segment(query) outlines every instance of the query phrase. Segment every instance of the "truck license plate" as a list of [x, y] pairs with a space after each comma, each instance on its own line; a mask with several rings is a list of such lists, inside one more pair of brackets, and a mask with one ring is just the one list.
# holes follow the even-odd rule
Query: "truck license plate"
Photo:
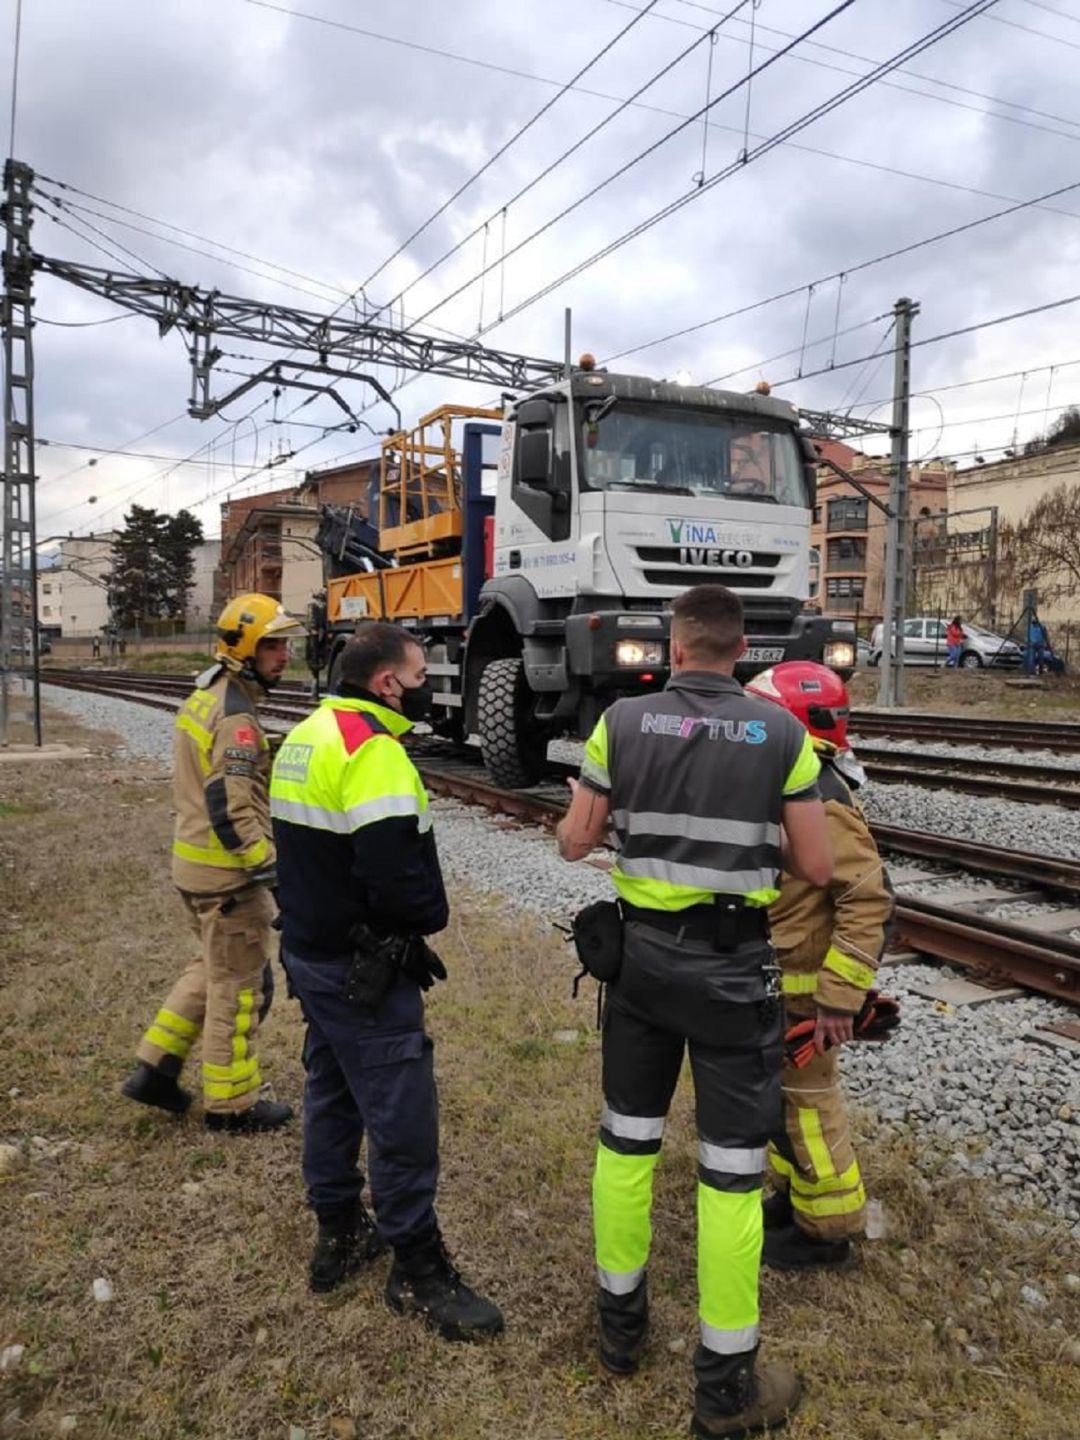
[[744, 662], [769, 664], [782, 662], [785, 654], [783, 647], [750, 646], [741, 658]]

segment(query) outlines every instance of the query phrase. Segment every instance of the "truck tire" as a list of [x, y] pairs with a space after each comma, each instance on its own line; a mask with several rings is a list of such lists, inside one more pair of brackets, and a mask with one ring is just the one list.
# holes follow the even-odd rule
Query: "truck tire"
[[532, 711], [532, 694], [528, 686], [522, 658], [515, 657], [492, 660], [482, 671], [478, 693], [478, 724], [484, 762], [497, 785], [518, 790], [534, 785], [542, 778], [546, 768], [547, 734], [534, 718]]

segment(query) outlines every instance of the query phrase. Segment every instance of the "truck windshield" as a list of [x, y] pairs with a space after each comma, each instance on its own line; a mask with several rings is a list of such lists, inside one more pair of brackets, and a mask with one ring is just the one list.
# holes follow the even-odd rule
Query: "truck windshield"
[[585, 488], [619, 491], [667, 491], [688, 495], [717, 495], [805, 508], [807, 504], [799, 449], [793, 432], [759, 419], [714, 412], [636, 405], [620, 401], [597, 425], [582, 424], [582, 482]]

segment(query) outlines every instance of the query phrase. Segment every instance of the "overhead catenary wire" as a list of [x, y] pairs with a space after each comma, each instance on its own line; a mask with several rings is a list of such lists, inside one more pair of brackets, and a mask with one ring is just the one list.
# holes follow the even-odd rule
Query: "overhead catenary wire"
[[[425, 268], [421, 273], [413, 277], [395, 299], [399, 299], [457, 254], [501, 214], [503, 218], [503, 244], [499, 262], [500, 284], [504, 281], [507, 255], [505, 244], [505, 218], [508, 210], [548, 178], [553, 172], [609, 126], [644, 94], [677, 67], [714, 32], [704, 31], [698, 38], [652, 75], [628, 97], [557, 156], [520, 188], [482, 223], [476, 226]], [[753, 0], [741, 0], [718, 20], [716, 29]], [[495, 265], [488, 267], [485, 258], [480, 271], [480, 282]], [[499, 316], [504, 313], [504, 303], [500, 297]], [[700, 113], [704, 114], [710, 108], [707, 104]]]
[[22, 0], [16, 0], [15, 6], [11, 94], [9, 141], [8, 155], [13, 157], [15, 153], [19, 67], [21, 48], [22, 10]]
[[[1080, 130], [1080, 120], [1046, 111], [990, 93], [980, 91], [937, 77], [911, 70], [905, 66], [896, 73], [957, 94], [964, 95]], [[1080, 137], [1012, 116], [997, 114], [982, 107], [951, 99], [893, 80], [882, 82], [885, 87], [1001, 120], [1069, 138]], [[816, 39], [808, 44], [807, 51], [815, 50], [868, 65], [881, 63], [874, 58]], [[803, 52], [796, 56], [797, 63], [844, 74], [856, 73], [844, 67], [815, 58], [812, 54]], [[652, 17], [655, 22], [696, 29], [697, 24], [666, 13], [657, 12]], [[756, 21], [757, 34], [766, 34], [782, 39], [792, 39], [792, 32]], [[719, 14], [715, 7], [686, 0], [673, 0], [674, 3], [710, 16]], [[602, 0], [606, 4], [632, 11], [638, 7], [630, 0]], [[723, 37], [732, 43], [749, 46], [751, 40], [730, 34]], [[764, 48], [757, 39], [757, 48]]]
[[[714, 174], [703, 186], [695, 188], [654, 213], [535, 292], [507, 312], [503, 320], [512, 318], [668, 218], [760, 157], [872, 85], [880, 75], [900, 64], [909, 55], [922, 53], [988, 9], [997, 0], [980, 0], [961, 15], [928, 33], [899, 52], [875, 71], [837, 93], [756, 146], [749, 154]], [[757, 69], [773, 64], [786, 51], [781, 51]], [[833, 11], [813, 28], [818, 28], [837, 12]]]
[[365, 289], [439, 219], [486, 173], [544, 117], [586, 74], [605, 58], [636, 25], [640, 23], [657, 4], [659, 0], [649, 0], [620, 31], [608, 41], [547, 101], [469, 176], [384, 260], [368, 276], [360, 289]]

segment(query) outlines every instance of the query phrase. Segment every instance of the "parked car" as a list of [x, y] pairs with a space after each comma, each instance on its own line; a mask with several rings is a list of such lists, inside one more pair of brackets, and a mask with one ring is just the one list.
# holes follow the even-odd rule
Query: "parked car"
[[857, 660], [856, 660], [857, 666], [865, 666], [873, 663], [871, 657], [871, 643], [861, 636], [856, 641]]
[[[988, 667], [1017, 669], [1023, 662], [1023, 650], [1017, 643], [977, 625], [964, 623], [962, 627], [965, 636], [959, 663], [961, 667], [971, 669]], [[944, 666], [947, 658], [946, 633], [948, 621], [937, 617], [913, 617], [904, 621], [904, 664]], [[869, 664], [877, 665], [881, 658], [883, 626], [879, 623], [871, 633]]]

